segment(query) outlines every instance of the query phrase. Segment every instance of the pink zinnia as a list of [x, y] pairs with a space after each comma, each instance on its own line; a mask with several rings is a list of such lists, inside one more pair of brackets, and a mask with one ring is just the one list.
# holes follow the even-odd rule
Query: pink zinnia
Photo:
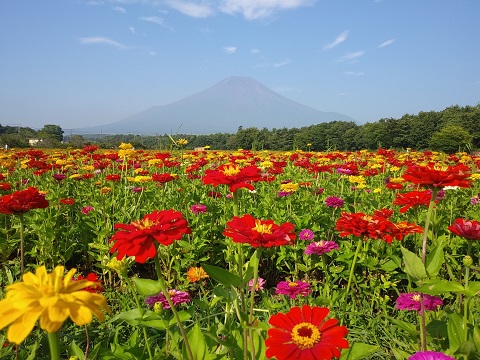
[[299, 234], [299, 236], [298, 236], [300, 240], [309, 241], [313, 240], [315, 235], [313, 231], [309, 229], [303, 229]]
[[455, 234], [468, 240], [480, 240], [480, 222], [473, 220], [467, 220], [460, 218], [455, 220], [453, 224], [448, 227], [449, 230]]
[[325, 199], [325, 205], [329, 207], [338, 208], [343, 206], [344, 205], [344, 201], [342, 199], [335, 196], [330, 196]]
[[[187, 292], [179, 291], [174, 289], [167, 291], [174, 306], [176, 306], [183, 303], [190, 302], [191, 299], [189, 294]], [[170, 307], [163, 292], [160, 292], [159, 294], [152, 296], [148, 296], [145, 300], [145, 302], [149, 307], [154, 306], [157, 302], [161, 303], [163, 308], [166, 309], [170, 308]]]
[[299, 280], [294, 282], [286, 281], [279, 282], [276, 288], [275, 294], [287, 295], [292, 299], [296, 297], [297, 295], [301, 295], [306, 296], [311, 293], [310, 284]]
[[308, 255], [314, 254], [318, 255], [322, 255], [323, 253], [327, 253], [333, 250], [337, 250], [339, 249], [339, 245], [334, 241], [325, 241], [323, 240], [318, 242], [314, 242], [308, 245], [305, 250], [305, 254]]
[[84, 215], [88, 215], [90, 212], [94, 210], [95, 209], [91, 206], [86, 206], [82, 208], [81, 211]]
[[[256, 286], [255, 287], [255, 291], [262, 290], [264, 289], [265, 281], [263, 278], [259, 277], [257, 280]], [[253, 280], [255, 279], [251, 279], [248, 283], [248, 284], [250, 291], [252, 290], [253, 286]]]
[[207, 206], [202, 204], [193, 204], [195, 205], [191, 205], [190, 209], [194, 215], [195, 214], [203, 213], [207, 212]]
[[418, 352], [408, 357], [408, 360], [455, 360], [455, 358], [451, 357], [440, 352], [428, 351], [421, 351], [423, 352]]
[[414, 310], [421, 314], [422, 314], [421, 303], [421, 298], [423, 295], [423, 306], [424, 310], [428, 311], [432, 311], [443, 305], [442, 299], [436, 296], [432, 296], [427, 294], [415, 293], [400, 294], [396, 301], [396, 308], [400, 310]]

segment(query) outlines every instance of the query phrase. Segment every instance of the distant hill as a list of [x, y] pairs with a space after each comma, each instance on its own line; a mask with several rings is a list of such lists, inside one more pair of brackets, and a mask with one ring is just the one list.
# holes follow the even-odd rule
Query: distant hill
[[342, 114], [331, 112], [324, 112], [314, 109], [291, 100], [275, 92], [252, 78], [235, 76], [227, 78], [205, 90], [175, 102], [166, 105], [156, 106], [121, 120], [104, 125], [79, 129], [88, 133], [119, 134], [193, 134], [236, 133], [239, 127], [274, 128], [290, 128], [307, 126], [329, 121], [355, 121], [351, 118]]

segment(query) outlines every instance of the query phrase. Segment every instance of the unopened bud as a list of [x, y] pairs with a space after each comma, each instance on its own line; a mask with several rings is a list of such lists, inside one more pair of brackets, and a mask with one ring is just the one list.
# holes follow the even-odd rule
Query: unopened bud
[[463, 259], [463, 265], [467, 267], [471, 267], [473, 264], [473, 260], [471, 256], [465, 256]]

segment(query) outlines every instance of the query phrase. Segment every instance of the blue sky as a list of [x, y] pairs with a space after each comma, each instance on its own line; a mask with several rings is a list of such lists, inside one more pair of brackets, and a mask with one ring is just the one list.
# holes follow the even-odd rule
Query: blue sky
[[230, 76], [249, 76], [290, 99], [319, 110], [343, 113], [362, 123], [426, 111], [439, 111], [452, 105], [477, 105], [480, 100], [480, 1], [473, 0], [92, 0], [0, 0], [0, 124], [41, 127], [45, 124], [58, 124], [65, 130], [114, 122], [154, 106], [168, 104], [203, 90]]

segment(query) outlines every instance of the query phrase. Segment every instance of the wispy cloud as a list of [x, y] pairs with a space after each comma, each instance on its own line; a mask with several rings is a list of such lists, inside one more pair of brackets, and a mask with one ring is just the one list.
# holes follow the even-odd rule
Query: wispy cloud
[[382, 48], [390, 45], [394, 43], [395, 41], [395, 39], [390, 39], [385, 41], [376, 47], [381, 48]]
[[274, 62], [273, 67], [278, 68], [282, 67], [289, 64], [290, 62], [291, 64], [291, 59], [286, 59], [280, 62], [276, 63], [275, 64]]
[[219, 10], [224, 13], [232, 15], [235, 14], [242, 14], [247, 20], [254, 20], [267, 18], [273, 16], [276, 12], [284, 10], [290, 10], [306, 6], [312, 6], [316, 0], [220, 0]]
[[129, 30], [132, 34], [133, 34], [137, 33], [135, 31], [135, 29], [132, 25], [131, 27], [130, 25]]
[[324, 50], [328, 50], [333, 48], [344, 42], [347, 39], [349, 31], [344, 31], [339, 35], [330, 43], [329, 43], [323, 47]]
[[228, 46], [223, 48], [226, 54], [233, 54], [237, 51], [237, 47], [233, 46]]
[[347, 71], [346, 70], [345, 75], [350, 76], [361, 76], [366, 75], [364, 74], [366, 73], [362, 72]]
[[250, 51], [251, 54], [259, 54], [260, 52], [260, 50], [255, 48], [252, 48]]
[[117, 12], [124, 14], [126, 14], [126, 9], [122, 7], [118, 6], [114, 6], [112, 9]]
[[140, 20], [147, 22], [150, 22], [161, 26], [165, 28], [173, 31], [173, 28], [165, 24], [164, 19], [160, 17], [156, 16], [147, 16], [143, 17], [139, 17], [139, 21]]
[[201, 3], [189, 2], [174, 0], [169, 0], [165, 3], [172, 8], [188, 16], [198, 18], [206, 18], [215, 14], [215, 9], [210, 5], [206, 3]]
[[116, 41], [106, 37], [81, 37], [83, 38], [79, 38], [80, 43], [83, 44], [87, 45], [94, 44], [103, 44], [107, 45], [112, 46], [119, 49], [125, 49], [128, 47]]
[[356, 62], [358, 58], [364, 55], [365, 53], [365, 51], [356, 51], [358, 52], [348, 53], [346, 54], [339, 58], [338, 58], [336, 62]]

